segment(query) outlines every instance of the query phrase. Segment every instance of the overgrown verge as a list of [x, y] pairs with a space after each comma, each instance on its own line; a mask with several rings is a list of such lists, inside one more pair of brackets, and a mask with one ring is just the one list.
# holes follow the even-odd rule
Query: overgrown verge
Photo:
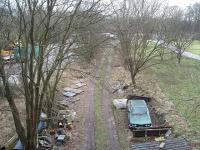
[[[193, 94], [197, 92], [199, 88], [194, 89], [192, 96], [191, 93], [192, 89], [190, 87], [192, 86], [193, 88], [200, 85], [195, 85], [194, 82], [187, 82], [187, 78], [192, 78], [187, 75], [189, 75], [190, 70], [194, 80], [195, 76], [196, 78], [195, 82], [198, 83], [197, 79], [197, 74], [196, 74], [198, 67], [196, 62], [192, 62], [196, 64], [193, 68], [190, 63], [188, 65], [184, 64], [182, 76], [177, 77], [176, 72], [179, 66], [176, 62], [175, 58], [170, 63], [173, 69], [173, 71], [170, 69], [163, 66], [168, 64], [163, 64], [158, 68], [157, 72], [163, 71], [167, 73], [160, 73], [160, 78], [164, 80], [165, 84], [169, 84], [165, 87], [164, 83], [161, 87], [161, 89], [159, 85], [163, 83], [162, 82], [159, 84], [160, 80], [157, 80], [153, 71], [147, 70], [137, 76], [137, 88], [130, 88], [130, 93], [124, 93], [116, 98], [125, 98], [129, 94], [136, 94], [142, 96], [146, 96], [154, 98], [154, 102], [156, 111], [164, 115], [167, 122], [174, 127], [174, 132], [173, 136], [178, 137], [182, 136], [183, 137], [188, 137], [189, 134], [192, 134], [191, 129], [196, 126], [191, 127], [191, 122], [184, 117], [190, 114], [183, 114], [190, 109], [194, 108], [194, 104], [192, 105], [190, 100], [187, 102], [183, 101], [190, 96], [194, 100]], [[120, 143], [125, 150], [131, 143], [139, 142], [143, 142], [147, 139], [132, 138], [132, 135], [128, 128], [127, 118], [127, 114], [126, 110], [119, 110], [113, 109], [114, 114]], [[114, 64], [116, 67], [113, 68], [112, 74], [112, 81], [122, 81], [128, 85], [132, 84], [131, 83], [129, 73], [121, 66]], [[174, 100], [171, 100], [171, 96], [176, 99], [174, 95], [175, 93], [177, 96], [178, 92], [182, 100], [182, 108], [184, 105], [184, 108], [189, 107], [188, 110], [181, 111], [179, 107]], [[180, 87], [176, 89], [170, 89], [179, 82], [182, 84], [182, 88]], [[171, 95], [164, 90], [165, 89], [174, 93]], [[183, 59], [183, 63], [185, 63], [189, 60]], [[164, 76], [168, 76], [169, 75], [168, 79]], [[168, 81], [173, 80], [172, 83]], [[184, 80], [188, 83], [186, 85]], [[192, 120], [195, 120], [194, 116]], [[185, 71], [186, 75], [183, 74]], [[186, 79], [185, 76], [188, 76]], [[198, 99], [195, 100], [198, 101]], [[183, 92], [182, 90], [183, 87]]]
[[[177, 126], [180, 124], [176, 122], [174, 123], [176, 128], [179, 133], [187, 136], [193, 143], [199, 145], [196, 147], [200, 146], [199, 140], [200, 142], [200, 126], [199, 128], [200, 120], [200, 104], [199, 99], [200, 95], [199, 90], [200, 92], [200, 85], [199, 87], [200, 79], [199, 75], [200, 73], [200, 69], [199, 62], [191, 59], [183, 58], [182, 62], [180, 65], [176, 64], [175, 58], [170, 61], [171, 62], [165, 63], [163, 63], [159, 65], [154, 67], [149, 73], [155, 75], [155, 77], [158, 82], [158, 84], [161, 88], [163, 92], [169, 100], [175, 104], [175, 110], [184, 118], [186, 123], [188, 124], [187, 128], [181, 126]], [[184, 132], [187, 131], [190, 130], [189, 132]]]
[[120, 145], [123, 150], [128, 150], [129, 148], [129, 143], [131, 136], [132, 135], [130, 131], [127, 127], [128, 126], [127, 117], [127, 113], [126, 109], [121, 109], [123, 110], [117, 109], [116, 110], [113, 106], [113, 112], [115, 120], [116, 125], [117, 127], [117, 131]]

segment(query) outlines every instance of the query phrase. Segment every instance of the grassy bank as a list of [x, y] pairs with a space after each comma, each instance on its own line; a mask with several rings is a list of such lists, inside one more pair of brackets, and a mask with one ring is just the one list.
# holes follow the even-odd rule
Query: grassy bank
[[177, 61], [175, 57], [168, 61], [166, 62], [168, 63], [163, 63], [152, 68], [153, 73], [155, 73], [158, 79], [160, 86], [168, 98], [175, 104], [177, 109], [180, 113], [183, 117], [184, 116], [187, 121], [192, 129], [194, 135], [198, 135], [199, 137], [200, 125], [199, 127], [200, 121], [200, 68], [200, 62], [189, 59], [183, 58], [181, 64], [177, 64]]
[[196, 40], [195, 39], [187, 49], [189, 51], [195, 54], [196, 54], [200, 55], [200, 41]]
[[127, 114], [127, 110], [126, 109], [122, 110], [121, 109], [117, 109], [113, 107], [113, 112], [115, 120], [115, 121], [117, 128], [118, 136], [120, 145], [123, 150], [128, 150], [129, 148], [129, 137], [132, 135], [129, 129], [128, 128]]

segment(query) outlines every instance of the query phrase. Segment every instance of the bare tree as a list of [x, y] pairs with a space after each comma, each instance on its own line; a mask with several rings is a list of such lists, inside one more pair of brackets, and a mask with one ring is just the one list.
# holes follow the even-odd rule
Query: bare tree
[[138, 73], [143, 70], [149, 67], [158, 63], [159, 62], [151, 61], [160, 54], [158, 53], [159, 49], [159, 45], [164, 41], [158, 38], [156, 29], [158, 22], [156, 18], [160, 16], [161, 10], [158, 8], [161, 8], [161, 3], [155, 0], [149, 1], [151, 0], [142, 0], [144, 1], [136, 0], [130, 1], [124, 1], [122, 6], [119, 10], [115, 10], [116, 17], [115, 22], [116, 31], [119, 39], [120, 45], [120, 50], [125, 67], [129, 70], [131, 75], [132, 83], [135, 84], [135, 78]]
[[195, 34], [195, 38], [198, 39], [200, 38], [199, 31], [200, 33], [200, 3], [196, 3], [192, 5], [187, 8], [186, 13], [187, 21], [188, 21], [190, 22]]
[[[77, 49], [76, 54], [84, 61], [89, 63], [93, 60], [99, 49], [102, 43], [103, 43], [107, 40], [102, 36], [101, 32], [102, 33], [104, 29], [104, 26], [102, 22], [104, 21], [105, 17], [104, 15], [96, 13], [97, 12], [90, 12], [90, 20], [96, 21], [92, 23], [90, 22], [88, 25], [88, 21], [87, 17], [84, 16], [89, 14], [87, 12], [87, 14], [80, 12], [82, 14], [80, 18], [84, 18], [81, 24], [82, 24], [83, 28], [79, 28], [76, 32], [77, 36], [77, 44], [79, 45]], [[105, 7], [104, 9], [101, 9], [104, 11]], [[95, 22], [99, 22], [98, 24]]]
[[12, 20], [9, 14], [9, 10], [7, 9], [6, 8], [6, 1], [1, 1], [0, 4], [0, 49], [5, 48], [5, 47], [12, 38], [13, 36], [14, 31], [15, 31], [12, 25], [13, 25], [12, 22]]
[[190, 20], [186, 20], [185, 14], [180, 8], [176, 7], [171, 7], [173, 8], [169, 8], [171, 12], [171, 15], [169, 19], [168, 17], [168, 33], [169, 31], [168, 37], [168, 41], [170, 41], [172, 46], [171, 49], [175, 51], [177, 58], [179, 64], [180, 64], [182, 56], [185, 51], [190, 45], [192, 42], [193, 38], [192, 29], [193, 31]]
[[[17, 32], [16, 36], [19, 44], [17, 49], [18, 53], [18, 59], [21, 69], [18, 74], [22, 77], [22, 88], [24, 93], [26, 110], [26, 126], [23, 126], [22, 122], [19, 117], [19, 113], [15, 103], [7, 77], [8, 76], [3, 60], [0, 61], [0, 73], [2, 77], [7, 99], [11, 108], [17, 133], [21, 142], [23, 143], [25, 149], [36, 149], [37, 133], [37, 127], [41, 111], [45, 110], [49, 115], [53, 104], [56, 88], [64, 70], [70, 62], [69, 53], [73, 52], [77, 44], [77, 30], [85, 27], [81, 25], [83, 19], [87, 18], [87, 23], [88, 25], [97, 23], [99, 21], [93, 15], [101, 14], [103, 10], [99, 6], [100, 0], [90, 2], [85, 5], [85, 1], [81, 0], [74, 1], [56, 0], [44, 0], [40, 1], [36, 0], [15, 0], [14, 4], [8, 1], [7, 5], [11, 16], [15, 20]], [[85, 13], [85, 17], [86, 18], [80, 17], [80, 10]], [[90, 12], [93, 12], [92, 16]]]

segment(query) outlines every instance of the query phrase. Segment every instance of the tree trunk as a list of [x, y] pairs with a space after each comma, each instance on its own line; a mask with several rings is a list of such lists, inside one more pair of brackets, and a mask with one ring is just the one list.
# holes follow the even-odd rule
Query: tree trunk
[[181, 53], [177, 53], [178, 64], [182, 63], [181, 62], [182, 54]]
[[[53, 117], [51, 116], [52, 104], [52, 103], [48, 101], [47, 104], [47, 110], [46, 114], [47, 112], [47, 117], [49, 118]], [[47, 124], [48, 126], [52, 126], [52, 119], [48, 119]]]
[[178, 64], [182, 63], [181, 62], [181, 57], [179, 57], [178, 60]]
[[160, 61], [163, 62], [164, 58], [164, 54], [162, 54], [164, 53], [160, 54]]
[[15, 127], [16, 127], [16, 131], [20, 140], [24, 145], [26, 142], [25, 130], [20, 119], [20, 116], [18, 110], [16, 106], [13, 98], [12, 95], [8, 81], [6, 77], [5, 71], [3, 67], [4, 66], [1, 66], [0, 71], [1, 76], [3, 80], [3, 82], [5, 89], [5, 95], [8, 101], [9, 105], [10, 106], [14, 121]]
[[36, 145], [37, 147], [37, 133], [35, 133], [37, 132], [33, 133], [32, 132], [31, 137], [26, 137], [30, 140], [26, 140], [28, 141], [25, 143], [25, 150], [31, 150], [29, 149], [34, 150], [38, 149], [37, 148]]
[[132, 84], [135, 85], [136, 83], [135, 79], [136, 75], [137, 74], [133, 72], [135, 71], [129, 71], [131, 72], [131, 76]]

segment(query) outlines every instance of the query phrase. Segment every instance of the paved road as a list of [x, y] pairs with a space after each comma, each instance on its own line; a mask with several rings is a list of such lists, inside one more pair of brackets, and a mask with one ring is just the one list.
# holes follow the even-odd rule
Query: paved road
[[[200, 55], [194, 54], [193, 53], [186, 50], [185, 53], [184, 51], [182, 55], [185, 57], [189, 58], [200, 61]], [[172, 51], [176, 52], [176, 50], [174, 46], [170, 45], [168, 45], [170, 46], [166, 47]]]
[[[186, 50], [185, 53], [184, 51], [182, 55], [185, 57], [190, 58], [194, 60], [200, 61], [200, 55], [194, 54], [193, 53]], [[170, 45], [164, 47], [167, 48], [167, 49], [172, 51], [176, 53], [177, 53], [176, 50], [176, 48], [174, 46]], [[164, 43], [165, 42], [161, 40], [160, 43]], [[152, 41], [155, 42], [157, 41]]]

